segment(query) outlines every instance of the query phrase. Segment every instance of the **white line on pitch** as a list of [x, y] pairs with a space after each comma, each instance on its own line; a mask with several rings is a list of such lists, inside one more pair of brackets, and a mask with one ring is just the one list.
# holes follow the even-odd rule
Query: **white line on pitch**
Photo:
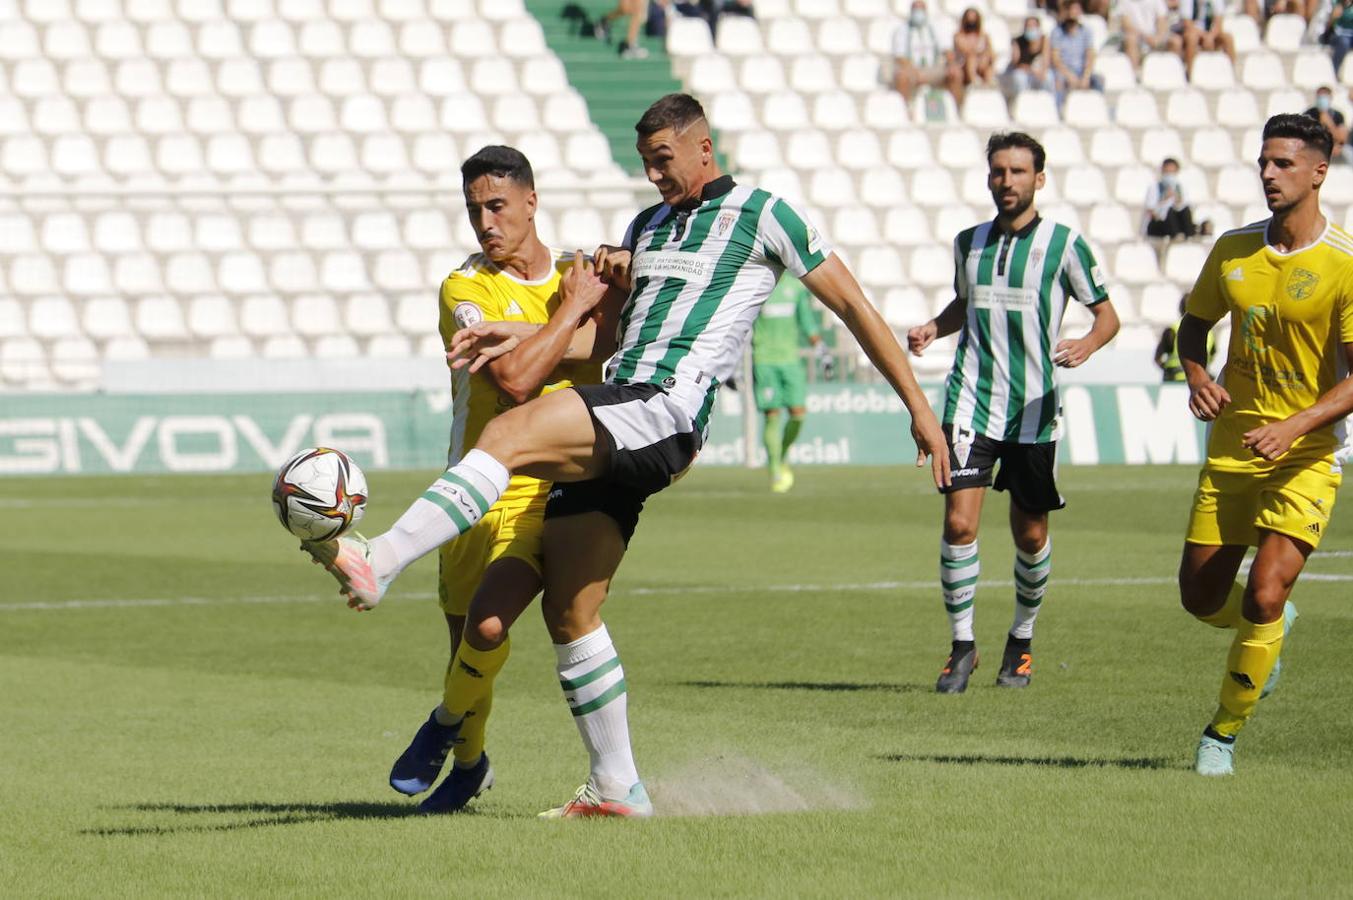
[[[161, 598], [85, 599], [12, 603], [0, 603], [0, 612], [190, 606], [313, 603], [338, 603], [337, 596], [251, 596], [218, 598], [196, 597]], [[914, 580], [859, 583], [811, 584], [721, 585], [675, 585], [667, 587], [637, 587], [614, 591], [617, 596], [653, 596], [763, 593], [812, 593], [923, 590], [937, 588], [937, 580]], [[1135, 578], [1053, 578], [1053, 585], [1082, 586], [1159, 586], [1176, 584], [1174, 577], [1139, 577]], [[1322, 582], [1353, 582], [1353, 575], [1343, 574], [1304, 573], [1300, 580]], [[431, 592], [402, 592], [391, 598], [396, 602], [404, 600], [427, 600], [438, 596]], [[1011, 587], [1013, 580], [989, 579], [980, 583], [988, 587]]]

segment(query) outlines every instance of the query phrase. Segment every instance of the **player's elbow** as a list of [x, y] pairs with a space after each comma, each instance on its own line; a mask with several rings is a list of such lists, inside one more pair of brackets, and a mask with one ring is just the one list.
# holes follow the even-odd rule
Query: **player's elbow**
[[518, 383], [500, 381], [499, 386], [500, 391], [505, 395], [515, 404], [519, 405], [526, 402], [534, 397], [538, 390], [537, 386]]

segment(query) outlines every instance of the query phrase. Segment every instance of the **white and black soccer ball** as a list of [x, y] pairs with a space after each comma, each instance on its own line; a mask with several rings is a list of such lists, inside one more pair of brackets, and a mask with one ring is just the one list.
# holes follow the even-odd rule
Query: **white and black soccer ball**
[[363, 471], [344, 453], [335, 449], [319, 447], [302, 450], [281, 466], [274, 481], [272, 496], [274, 509], [282, 525], [295, 536], [303, 540], [320, 541], [336, 538], [356, 524], [363, 515], [367, 498], [367, 484]]

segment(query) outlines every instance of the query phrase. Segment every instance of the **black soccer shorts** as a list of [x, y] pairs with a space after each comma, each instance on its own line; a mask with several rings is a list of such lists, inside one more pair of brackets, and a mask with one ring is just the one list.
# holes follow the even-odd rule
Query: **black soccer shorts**
[[951, 485], [940, 490], [947, 493], [970, 488], [994, 486], [997, 491], [1009, 491], [1013, 503], [1026, 513], [1037, 514], [1063, 508], [1066, 504], [1056, 485], [1056, 443], [1028, 444], [995, 440], [961, 426], [945, 425], [944, 431], [950, 452]]

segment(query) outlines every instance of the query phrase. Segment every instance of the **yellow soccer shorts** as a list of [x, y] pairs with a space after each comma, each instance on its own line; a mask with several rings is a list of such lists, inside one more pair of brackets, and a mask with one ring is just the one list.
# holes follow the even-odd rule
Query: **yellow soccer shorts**
[[1280, 466], [1267, 473], [1237, 472], [1204, 467], [1200, 475], [1186, 536], [1188, 542], [1206, 545], [1227, 544], [1257, 546], [1260, 529], [1282, 533], [1316, 548], [1328, 526], [1341, 478], [1325, 461], [1314, 463], [1303, 461], [1300, 465]]
[[497, 505], [467, 532], [439, 548], [439, 595], [441, 609], [448, 615], [463, 617], [467, 615], [470, 603], [488, 567], [500, 559], [513, 558], [522, 560], [538, 574], [542, 574], [542, 539], [545, 496], [524, 501]]

